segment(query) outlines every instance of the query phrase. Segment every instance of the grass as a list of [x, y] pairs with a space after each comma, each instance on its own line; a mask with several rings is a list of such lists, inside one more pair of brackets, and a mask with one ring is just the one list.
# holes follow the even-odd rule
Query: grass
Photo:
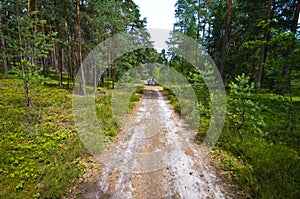
[[133, 92], [130, 98], [129, 107], [130, 111], [131, 110], [135, 107], [136, 103], [139, 101], [143, 94], [144, 89], [143, 86], [139, 86], [134, 92], [134, 94]]
[[171, 101], [169, 102], [171, 102], [173, 106], [175, 111], [180, 115], [181, 113], [181, 109], [180, 104], [176, 96], [172, 91], [171, 89], [164, 87], [163, 90], [163, 95], [166, 96], [167, 99]]
[[[198, 141], [203, 141], [206, 135], [206, 131], [207, 131], [210, 124], [210, 118], [208, 117], [203, 113], [205, 111], [199, 109], [200, 117], [200, 121], [192, 120], [194, 121], [186, 121], [190, 126], [196, 129], [198, 129], [198, 131], [196, 135]], [[181, 109], [180, 103], [175, 94], [171, 89], [164, 87], [163, 88], [163, 95], [170, 101], [173, 106], [175, 111], [180, 115], [184, 114]], [[184, 113], [188, 116], [192, 116], [191, 112], [186, 112], [188, 113]], [[185, 102], [186, 103], [188, 104], [189, 103], [188, 98], [187, 98]], [[189, 119], [189, 117], [186, 117], [186, 119]], [[191, 110], [193, 109], [189, 109], [187, 110]]]
[[[68, 191], [87, 170], [83, 161], [91, 156], [83, 145], [75, 129], [72, 113], [72, 98], [71, 91], [66, 89], [59, 89], [57, 85], [57, 80], [49, 78], [46, 82], [44, 86], [33, 87], [29, 92], [31, 98], [32, 106], [28, 109], [26, 108], [24, 92], [21, 86], [21, 80], [14, 78], [9, 78], [5, 79], [0, 79], [0, 177], [0, 198], [60, 198], [69, 192]], [[104, 126], [105, 134], [109, 139], [113, 139], [120, 129], [113, 117], [111, 110], [111, 92], [108, 90], [108, 94], [101, 97], [96, 97], [97, 111], [98, 120]], [[143, 89], [139, 88], [131, 95], [130, 107], [133, 108], [140, 97]], [[66, 82], [64, 84], [66, 88]]]
[[[256, 104], [261, 108], [246, 107], [246, 118], [245, 125], [240, 129], [235, 128], [232, 120], [228, 120], [228, 115], [226, 123], [215, 151], [218, 155], [222, 157], [221, 165], [229, 172], [231, 176], [244, 190], [248, 194], [253, 198], [298, 198], [300, 193], [299, 188], [300, 179], [299, 148], [300, 129], [299, 122], [299, 102], [296, 100], [293, 101], [293, 106], [291, 108], [289, 99], [278, 95], [264, 93], [266, 94], [253, 94], [247, 99]], [[229, 153], [231, 161], [227, 161]], [[265, 125], [260, 125], [262, 120]], [[239, 164], [235, 164], [231, 162], [239, 162]]]
[[51, 87], [41, 86], [31, 89], [30, 93], [32, 105], [30, 109], [25, 108], [25, 99], [20, 80], [12, 78], [0, 79], [0, 123], [1, 127], [0, 134], [0, 184], [1, 188], [0, 198], [58, 198], [67, 192], [68, 188], [74, 184], [76, 180], [81, 174], [82, 170], [78, 166], [79, 161], [82, 156], [87, 155], [86, 151], [79, 139], [73, 125], [71, 110], [71, 101], [68, 90]]

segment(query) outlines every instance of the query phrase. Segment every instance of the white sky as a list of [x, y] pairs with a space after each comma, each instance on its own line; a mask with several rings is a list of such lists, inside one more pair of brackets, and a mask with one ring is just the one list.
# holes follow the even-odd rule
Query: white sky
[[165, 41], [167, 41], [169, 37], [169, 31], [173, 30], [173, 25], [175, 21], [174, 17], [175, 11], [175, 7], [176, 0], [134, 0], [134, 2], [138, 5], [142, 19], [146, 17], [147, 19], [147, 24], [146, 28], [147, 28], [151, 36], [151, 40], [154, 41], [154, 48], [158, 50], [159, 52], [163, 49], [167, 49], [167, 44], [166, 46]]
[[176, 0], [134, 0], [134, 1], [139, 7], [141, 18], [142, 20], [145, 16], [147, 19], [147, 28], [157, 28], [171, 30], [173, 29], [173, 23], [175, 22], [174, 17], [175, 10], [174, 6], [176, 2]]

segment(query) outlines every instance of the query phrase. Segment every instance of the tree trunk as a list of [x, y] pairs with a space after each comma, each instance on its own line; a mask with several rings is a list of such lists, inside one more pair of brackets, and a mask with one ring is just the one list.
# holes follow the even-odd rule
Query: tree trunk
[[[74, 49], [73, 51], [75, 43], [75, 39], [74, 39], [72, 39], [72, 33], [71, 35], [70, 33], [69, 44], [69, 48], [70, 46], [68, 57], [68, 63], [70, 67], [70, 74], [72, 82], [74, 82], [76, 73], [77, 71], [76, 63], [75, 63], [77, 59], [76, 58], [76, 54]], [[73, 35], [74, 38], [75, 38], [75, 35]]]
[[[34, 25], [33, 30], [34, 40], [36, 39], [37, 35], [38, 18], [38, 1], [36, 0], [34, 0], [34, 7], [35, 11], [34, 16]], [[33, 55], [32, 60], [32, 64], [34, 65], [35, 69], [35, 70], [39, 70], [38, 69], [36, 65], [36, 48], [34, 43], [32, 46]]]
[[[3, 37], [1, 37], [2, 54], [3, 58], [2, 56], [3, 61], [4, 77], [7, 78], [8, 76], [8, 58], [7, 60], [5, 49], [6, 51], [6, 46], [5, 41]], [[2, 24], [2, 17], [0, 14], [0, 30], [3, 31]]]
[[107, 86], [108, 90], [110, 87], [110, 82], [111, 78], [110, 77], [111, 73], [110, 69], [112, 68], [110, 68], [111, 62], [111, 50], [110, 52], [111, 46], [109, 46], [108, 53], [108, 61], [107, 76]]
[[81, 35], [81, 29], [80, 12], [80, 1], [78, 0], [76, 2], [77, 12], [78, 22], [77, 27], [78, 33], [77, 37], [78, 35], [78, 58], [79, 68], [81, 76], [81, 83], [82, 93], [85, 97], [86, 96], [86, 92], [85, 79], [83, 66], [82, 61], [82, 52]]
[[[184, 76], [185, 74], [185, 57], [184, 59], [186, 51], [187, 46], [186, 48], [186, 42], [184, 42], [184, 46], [182, 51], [181, 64], [181, 72]], [[183, 33], [187, 35], [188, 34], [187, 31], [187, 20], [185, 16], [184, 21], [184, 25], [183, 29], [184, 27], [184, 31]]]
[[220, 67], [220, 72], [223, 78], [224, 78], [225, 63], [226, 55], [226, 51], [228, 46], [229, 36], [229, 32], [231, 20], [232, 4], [232, 0], [228, 0], [228, 8], [227, 17], [225, 33], [222, 44], [221, 56]]
[[116, 88], [115, 87], [115, 70], [113, 66], [112, 66], [111, 70], [112, 74], [112, 89]]
[[69, 61], [70, 57], [68, 56], [69, 54], [70, 45], [68, 37], [68, 26], [67, 17], [65, 14], [64, 19], [64, 26], [66, 46], [68, 47], [65, 48], [64, 55], [64, 60], [63, 62], [68, 75], [68, 79], [67, 86], [69, 89], [69, 85], [71, 76], [71, 71]]
[[[23, 40], [22, 39], [21, 26], [20, 17], [18, 9], [18, 4], [16, 4], [16, 9], [17, 21], [18, 31], [19, 43], [20, 49], [22, 49]], [[29, 109], [30, 105], [29, 92], [29, 88], [27, 83], [28, 82], [24, 81], [24, 84], [25, 96], [26, 105]], [[25, 79], [26, 72], [25, 69], [23, 62], [23, 54], [22, 50], [20, 50], [20, 63], [22, 71], [23, 79]]]
[[98, 82], [97, 73], [97, 67], [95, 66], [93, 66], [93, 70], [94, 82], [93, 81], [94, 85], [94, 92], [96, 92], [97, 86], [97, 80]]
[[18, 8], [18, 4], [16, 4], [16, 12], [17, 18], [18, 34], [19, 41], [20, 55], [20, 63], [24, 79], [25, 77], [25, 70], [24, 66], [22, 62], [23, 56], [22, 47], [23, 39], [22, 41], [21, 25], [19, 13]]
[[[197, 30], [196, 34], [197, 44], [196, 49], [198, 49], [198, 46], [200, 42], [200, 38], [201, 22], [201, 0], [198, 0], [197, 15]], [[196, 66], [198, 66], [198, 50], [196, 50]], [[202, 44], [203, 46], [203, 41]]]
[[207, 46], [208, 52], [211, 56], [213, 54], [213, 50], [210, 44], [211, 38], [210, 40], [211, 36], [211, 23], [209, 23], [208, 28], [208, 32], [207, 43], [208, 45]]
[[[204, 47], [205, 43], [204, 44], [205, 41], [205, 37], [206, 27], [207, 19], [208, 15], [207, 17], [208, 10], [207, 6], [209, 5], [206, 5], [206, 7], [207, 11], [205, 16], [204, 17], [203, 25], [202, 36], [202, 44]], [[206, 1], [206, 4], [210, 3], [208, 2], [210, 1]]]
[[204, 46], [205, 37], [205, 33], [206, 29], [205, 30], [206, 22], [206, 18], [205, 18], [203, 23], [204, 25], [203, 24], [202, 37], [202, 46]]
[[58, 48], [53, 42], [53, 51], [52, 56], [53, 54], [52, 59], [52, 63], [54, 67], [56, 74], [58, 74], [58, 57], [57, 59], [58, 55]]
[[34, 27], [36, 32], [37, 28], [38, 16], [38, 10], [39, 12], [38, 7], [38, 1], [36, 0], [34, 1], [35, 11], [35, 16], [34, 14], [35, 22], [35, 26]]
[[[281, 74], [283, 79], [283, 82], [279, 91], [280, 96], [281, 95], [284, 95], [286, 90], [289, 85], [290, 87], [290, 73], [292, 69], [290, 64], [286, 64], [283, 69]], [[291, 28], [291, 32], [295, 34], [296, 34], [298, 23], [300, 7], [300, 0], [298, 0], [293, 16], [293, 23]], [[286, 55], [289, 56], [293, 49], [291, 47], [287, 49]]]
[[[56, 73], [58, 76], [58, 85], [61, 89], [62, 85], [60, 74], [61, 56], [61, 52], [60, 46], [56, 43], [54, 42], [53, 46], [54, 52], [53, 59], [54, 57], [54, 65]], [[55, 18], [54, 23], [54, 32], [55, 32], [59, 33], [59, 29], [58, 24], [59, 23], [57, 18]], [[58, 16], [57, 9], [57, 0], [54, 0], [54, 12], [56, 17]], [[57, 33], [56, 38], [57, 40], [59, 36], [59, 35]]]
[[27, 3], [27, 12], [30, 13], [31, 11], [31, 7], [30, 0], [28, 0]]
[[201, 23], [201, 19], [200, 21], [201, 15], [201, 0], [198, 0], [198, 4], [197, 15], [197, 35], [196, 33], [197, 37], [197, 43], [198, 45], [200, 41], [200, 37]]
[[263, 45], [261, 49], [261, 53], [260, 57], [259, 68], [258, 73], [257, 82], [260, 88], [262, 86], [264, 77], [264, 69], [263, 65], [266, 61], [267, 54], [268, 48], [268, 43], [270, 39], [270, 31], [269, 33], [270, 26], [270, 22], [272, 18], [271, 14], [272, 12], [272, 10], [273, 0], [269, 0], [268, 9], [267, 19], [269, 20], [268, 24], [264, 31], [264, 41], [266, 41], [266, 44]]
[[63, 67], [64, 57], [64, 52], [63, 48], [60, 49], [59, 58], [59, 87], [62, 88], [63, 86], [62, 82], [63, 74], [62, 75], [63, 71]]
[[300, 5], [300, 0], [298, 0], [295, 11], [293, 15], [293, 22], [291, 30], [295, 35], [297, 30], [299, 17]]
[[26, 105], [29, 109], [30, 106], [30, 102], [29, 93], [29, 88], [27, 84], [25, 82], [24, 89], [25, 91]]

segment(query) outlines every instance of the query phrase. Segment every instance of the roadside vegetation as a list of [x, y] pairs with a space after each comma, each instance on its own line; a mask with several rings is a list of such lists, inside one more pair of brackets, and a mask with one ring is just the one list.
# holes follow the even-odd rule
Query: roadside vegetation
[[[254, 198], [299, 198], [300, 170], [299, 152], [300, 122], [299, 92], [300, 88], [299, 75], [300, 67], [299, 63], [300, 53], [299, 21], [300, 1], [276, 1], [270, 0], [253, 3], [253, 1], [197, 1], [178, 0], [175, 6], [175, 18], [174, 31], [188, 36], [198, 42], [212, 58], [220, 73], [225, 87], [227, 100], [225, 125], [212, 154], [225, 170], [226, 175], [240, 185], [248, 196]], [[205, 69], [200, 71], [194, 67], [195, 63], [191, 63], [183, 59], [176, 53], [169, 52], [166, 63], [185, 76], [194, 89], [199, 102], [201, 118], [197, 137], [200, 142], [204, 139], [211, 116], [210, 112], [211, 108], [210, 95], [204, 80], [211, 79], [217, 82], [216, 78], [210, 70], [214, 64], [201, 63], [197, 65]], [[169, 48], [185, 55], [192, 52], [175, 35], [170, 41]], [[177, 108], [177, 102], [171, 94], [170, 99]]]
[[[300, 81], [294, 81], [292, 85], [293, 96], [284, 96], [276, 94], [264, 93], [254, 93], [254, 86], [245, 75], [241, 75], [231, 82], [227, 91], [227, 107], [225, 124], [219, 140], [211, 153], [212, 156], [223, 172], [225, 178], [239, 184], [247, 195], [254, 198], [297, 198], [299, 195], [299, 182], [300, 165], [299, 161], [300, 131]], [[204, 110], [201, 108], [210, 106], [200, 106], [201, 113], [201, 118], [196, 136], [199, 141], [203, 141], [210, 122], [209, 107]], [[180, 113], [181, 111], [179, 102], [173, 92], [167, 88], [164, 88], [163, 93], [173, 105], [176, 112]], [[201, 101], [206, 92], [201, 89], [195, 90], [198, 94], [199, 104], [208, 103]]]
[[[0, 5], [0, 99], [0, 198], [62, 198], [84, 174], [87, 169], [87, 162], [92, 159], [76, 132], [72, 112], [72, 95], [73, 85], [76, 75], [88, 53], [101, 42], [116, 34], [130, 29], [134, 31], [138, 29], [144, 30], [144, 35], [137, 35], [131, 39], [138, 45], [149, 43], [149, 35], [145, 29], [146, 21], [141, 19], [137, 5], [132, 1], [85, 1], [22, 1], [18, 0], [13, 2], [9, 1], [2, 1]], [[143, 49], [124, 56], [103, 70], [94, 70], [100, 83], [90, 90], [99, 89], [96, 98], [98, 120], [106, 127], [104, 133], [109, 140], [113, 140], [120, 128], [114, 120], [111, 110], [111, 90], [119, 76], [136, 65], [147, 63], [147, 55], [157, 55], [153, 49]], [[139, 99], [140, 94], [136, 92], [131, 96], [130, 108], [134, 107], [135, 102]], [[105, 49], [112, 54], [113, 50]]]
[[[227, 171], [228, 176], [241, 185], [246, 193], [255, 198], [296, 198], [300, 195], [299, 188], [299, 183], [300, 165], [299, 161], [300, 115], [300, 106], [299, 93], [295, 93], [294, 97], [277, 95], [268, 93], [254, 93], [248, 78], [244, 76], [238, 76], [235, 81], [230, 84], [230, 90], [227, 97], [228, 101], [226, 123], [218, 143], [213, 154], [216, 157], [221, 157], [220, 162]], [[299, 90], [300, 86], [299, 82], [293, 86]]]
[[57, 198], [66, 193], [69, 187], [76, 182], [77, 178], [83, 175], [84, 169], [81, 164], [82, 157], [88, 155], [85, 149], [79, 139], [73, 124], [71, 112], [71, 100], [70, 91], [66, 89], [59, 89], [52, 86], [53, 81], [47, 81], [45, 86], [37, 86], [30, 89], [31, 103], [30, 107], [27, 107], [24, 95], [23, 82], [19, 79], [12, 77], [5, 79], [0, 79], [0, 116], [0, 143], [1, 147], [0, 152], [0, 186], [1, 187], [0, 198]]
[[[13, 1], [1, 1], [0, 8], [0, 179], [0, 198], [62, 198], [84, 174], [87, 168], [85, 161], [91, 161], [91, 157], [77, 135], [72, 114], [72, 93], [73, 85], [78, 86], [78, 97], [82, 97], [96, 91], [97, 116], [104, 129], [104, 135], [112, 141], [120, 130], [120, 125], [113, 116], [111, 104], [112, 92], [118, 80], [126, 80], [130, 82], [151, 78], [164, 80], [169, 78], [178, 81], [175, 76], [168, 77], [165, 65], [175, 70], [187, 80], [194, 90], [199, 103], [200, 121], [194, 118], [194, 111], [181, 113], [181, 106], [171, 88], [166, 88], [163, 92], [173, 104], [176, 111], [189, 118], [187, 123], [199, 126], [196, 136], [200, 143], [204, 139], [211, 117], [211, 97], [205, 81], [218, 82], [211, 67], [215, 64], [219, 71], [227, 93], [226, 119], [222, 134], [212, 153], [227, 177], [240, 185], [248, 196], [254, 198], [299, 198], [300, 170], [299, 152], [300, 124], [300, 35], [299, 23], [300, 1], [290, 0], [232, 1], [215, 1], [177, 0], [175, 7], [175, 20], [174, 27], [167, 42], [168, 48], [157, 53], [146, 28], [147, 20], [141, 18], [138, 7], [133, 0], [112, 0], [98, 1], [94, 0], [74, 1], [61, 0], [33, 1], [17, 0]], [[98, 44], [118, 34], [126, 32], [133, 33], [128, 37], [122, 37], [102, 47], [97, 57], [101, 63], [90, 62], [93, 68], [89, 70], [83, 67], [85, 59]], [[129, 109], [133, 108], [143, 93], [141, 87], [130, 95]], [[197, 43], [197, 48], [187, 45], [187, 41], [179, 37], [181, 33]], [[129, 52], [124, 52], [123, 46], [131, 44], [140, 48]], [[185, 58], [197, 56], [194, 65]], [[75, 82], [78, 71], [81, 75], [79, 81]], [[199, 48], [202, 52], [192, 52]], [[155, 63], [159, 63], [157, 67], [151, 67]], [[204, 68], [201, 72], [197, 67]], [[209, 63], [211, 57], [214, 63]]]
[[[72, 113], [72, 90], [67, 89], [67, 81], [63, 81], [64, 88], [57, 88], [56, 81], [49, 78], [41, 85], [31, 87], [29, 93], [31, 104], [27, 108], [23, 86], [23, 80], [13, 77], [0, 79], [0, 147], [0, 187], [2, 187], [0, 193], [0, 198], [60, 198], [68, 192], [85, 173], [87, 168], [87, 161], [93, 160], [82, 143], [75, 129]], [[100, 104], [97, 108], [97, 116], [101, 124], [105, 126], [105, 134], [108, 139], [112, 140], [120, 129], [114, 120], [111, 110], [111, 91], [106, 89], [106, 94], [96, 98], [96, 104]], [[141, 96], [143, 89], [139, 87], [132, 95], [130, 102], [130, 106], [132, 109]]]

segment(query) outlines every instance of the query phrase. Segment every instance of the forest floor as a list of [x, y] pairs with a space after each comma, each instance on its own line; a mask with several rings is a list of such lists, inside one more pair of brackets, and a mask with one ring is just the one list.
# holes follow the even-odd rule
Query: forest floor
[[[206, 148], [195, 141], [194, 135], [185, 123], [174, 110], [173, 106], [162, 95], [161, 88], [157, 86], [145, 86], [144, 94], [133, 110], [122, 130], [116, 137], [111, 145], [96, 159], [100, 161], [98, 167], [87, 165], [87, 171], [84, 178], [80, 180], [74, 188], [69, 191], [69, 195], [64, 198], [135, 198], [139, 199], [148, 198], [182, 198], [186, 199], [201, 198], [245, 198], [241, 190], [223, 175], [222, 172], [211, 157], [206, 152]], [[97, 170], [100, 166], [102, 171]]]

